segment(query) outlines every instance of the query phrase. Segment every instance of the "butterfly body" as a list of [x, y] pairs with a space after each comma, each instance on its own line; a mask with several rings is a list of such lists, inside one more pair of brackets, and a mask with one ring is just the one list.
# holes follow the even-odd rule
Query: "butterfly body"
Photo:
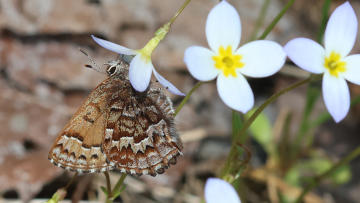
[[128, 79], [128, 64], [123, 61], [119, 60], [109, 63], [108, 72], [109, 78], [100, 83], [91, 93], [61, 132], [59, 134], [49, 153], [49, 160], [56, 165], [69, 170], [84, 173], [102, 172], [117, 169], [124, 173], [141, 175], [144, 174], [154, 175], [163, 173], [166, 168], [171, 164], [175, 164], [177, 156], [181, 155], [182, 145], [180, 139], [177, 134], [174, 124], [174, 112], [171, 101], [164, 93], [163, 89], [154, 82], [150, 84], [148, 90], [142, 93], [135, 91], [132, 87]]

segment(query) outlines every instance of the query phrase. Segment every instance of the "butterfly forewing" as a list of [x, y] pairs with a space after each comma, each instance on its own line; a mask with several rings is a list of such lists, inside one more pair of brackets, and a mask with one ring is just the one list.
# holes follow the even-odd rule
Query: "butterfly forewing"
[[172, 104], [169, 98], [164, 94], [163, 89], [152, 83], [147, 91], [143, 93], [136, 92], [132, 87], [127, 77], [128, 65], [119, 60], [116, 67], [124, 70], [114, 74], [96, 87], [60, 133], [49, 153], [49, 159], [56, 165], [66, 169], [81, 172], [99, 172], [109, 170], [115, 168], [127, 173], [140, 175], [145, 174], [155, 175], [163, 172], [171, 163], [175, 165], [177, 156], [181, 154], [182, 144], [176, 132], [173, 122], [173, 111]]
[[108, 91], [112, 89], [112, 80], [109, 78], [96, 87], [60, 133], [49, 153], [49, 159], [57, 165], [64, 168], [80, 172], [98, 172], [108, 170], [112, 168], [109, 163], [105, 153], [104, 155], [102, 146], [105, 134], [106, 121], [109, 113], [107, 104], [108, 96]]

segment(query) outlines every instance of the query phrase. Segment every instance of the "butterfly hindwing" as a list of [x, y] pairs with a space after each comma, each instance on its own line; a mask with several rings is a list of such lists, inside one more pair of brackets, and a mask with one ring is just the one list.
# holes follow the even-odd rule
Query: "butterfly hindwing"
[[138, 93], [134, 91], [128, 91], [125, 93], [115, 94], [113, 98], [110, 102], [110, 109], [108, 121], [106, 128], [106, 133], [104, 144], [105, 152], [108, 156], [110, 163], [123, 172], [134, 174], [146, 174], [155, 175], [162, 172], [168, 167], [170, 163], [175, 163], [182, 147], [174, 128], [173, 119], [173, 109], [171, 103], [160, 89], [156, 88], [151, 85], [149, 90], [146, 95]]

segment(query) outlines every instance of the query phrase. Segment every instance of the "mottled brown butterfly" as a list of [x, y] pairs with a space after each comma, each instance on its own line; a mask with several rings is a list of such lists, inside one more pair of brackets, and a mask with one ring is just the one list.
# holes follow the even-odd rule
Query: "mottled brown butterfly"
[[148, 174], [153, 176], [163, 173], [171, 164], [175, 164], [178, 156], [181, 155], [182, 144], [174, 125], [174, 112], [171, 100], [165, 95], [164, 90], [154, 81], [151, 82], [149, 88], [144, 92], [138, 92], [133, 89], [128, 78], [128, 72], [129, 66], [127, 62], [120, 59], [108, 63], [106, 71], [109, 77], [101, 83], [95, 88], [59, 134], [49, 153], [48, 159], [57, 166], [80, 173], [84, 173], [105, 172], [113, 169], [117, 169], [124, 173], [141, 175]]

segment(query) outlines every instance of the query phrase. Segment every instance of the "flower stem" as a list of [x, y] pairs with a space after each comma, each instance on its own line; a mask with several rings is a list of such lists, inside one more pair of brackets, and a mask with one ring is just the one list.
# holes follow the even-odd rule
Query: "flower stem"
[[70, 186], [75, 180], [78, 174], [76, 171], [75, 173], [71, 179], [64, 188], [64, 190], [67, 190]]
[[158, 45], [166, 36], [170, 30], [170, 28], [172, 24], [176, 19], [178, 16], [190, 2], [192, 0], [186, 0], [182, 6], [170, 20], [170, 21], [165, 24], [161, 27], [155, 32], [155, 36], [151, 39], [150, 38], [149, 42], [141, 49], [137, 51], [149, 61], [151, 60], [151, 55], [153, 51]]
[[260, 27], [263, 25], [267, 12], [268, 9], [270, 4], [270, 0], [264, 0], [263, 5], [262, 5], [258, 19], [256, 20], [255, 27], [252, 34], [251, 35], [250, 41], [252, 41], [256, 39], [256, 37], [258, 34]]
[[277, 93], [276, 93], [266, 100], [251, 116], [244, 125], [242, 129], [239, 134], [240, 136], [246, 133], [247, 130], [256, 118], [268, 105], [274, 101], [280, 96], [290, 91], [291, 90], [296, 88], [311, 81], [316, 80], [321, 78], [320, 75], [313, 75], [309, 77], [308, 78], [295, 83], [292, 85], [284, 89], [283, 89]]
[[328, 14], [330, 9], [331, 0], [325, 0], [324, 5], [323, 3], [322, 14], [321, 23], [317, 37], [317, 42], [321, 43], [323, 39], [323, 37], [325, 30], [328, 19], [329, 14], [328, 16]]
[[234, 160], [236, 157], [236, 143], [238, 143], [239, 139], [244, 136], [244, 135], [248, 129], [255, 120], [260, 113], [271, 103], [277, 99], [280, 96], [290, 91], [291, 90], [296, 88], [311, 81], [316, 80], [321, 78], [321, 75], [312, 75], [309, 77], [301, 81], [297, 82], [290, 86], [274, 94], [269, 98], [259, 107], [257, 109], [243, 125], [241, 130], [237, 136], [233, 139], [231, 149], [229, 155], [227, 159], [224, 167], [221, 173], [221, 177], [223, 178], [228, 174], [229, 174], [231, 168], [231, 164]]
[[360, 146], [359, 146], [352, 151], [329, 169], [320, 175], [313, 178], [312, 182], [305, 188], [304, 188], [302, 192], [296, 200], [295, 202], [298, 203], [302, 202], [303, 199], [309, 191], [310, 191], [315, 187], [320, 184], [320, 182], [324, 179], [329, 176], [338, 169], [344, 165], [347, 164], [354, 159], [360, 155]]
[[176, 19], [182, 12], [186, 6], [190, 3], [191, 0], [186, 0], [182, 6], [181, 7], [176, 13], [170, 20], [169, 22], [171, 26], [172, 23], [173, 25], [173, 23]]
[[278, 22], [286, 12], [292, 5], [295, 1], [296, 0], [289, 0], [288, 2], [281, 11], [275, 18], [270, 25], [269, 25], [258, 39], [260, 39], [261, 40], [266, 38], [266, 37], [272, 30]]
[[120, 188], [123, 184], [124, 181], [127, 176], [127, 174], [126, 173], [122, 173], [121, 177], [120, 178], [116, 184], [113, 190], [115, 193], [120, 190]]
[[71, 179], [67, 184], [65, 187], [58, 189], [48, 201], [45, 202], [48, 203], [57, 203], [65, 198], [66, 194], [67, 194], [67, 190], [75, 180], [78, 174], [77, 172], [76, 172]]
[[[236, 157], [237, 153], [236, 148], [236, 144], [239, 140], [240, 138], [244, 137], [245, 134], [247, 130], [256, 118], [267, 106], [268, 105], [280, 96], [285, 93], [295, 88], [311, 81], [312, 81], [314, 76], [310, 76], [310, 77], [302, 81], [300, 81], [284, 89], [277, 93], [272, 96], [261, 105], [244, 124], [242, 127], [242, 129], [238, 135], [233, 139], [231, 148], [224, 167], [221, 172], [221, 175], [220, 175], [223, 179], [226, 178], [226, 175], [230, 174], [231, 167], [231, 163], [233, 162]], [[261, 40], [266, 38], [266, 37], [271, 31], [283, 16], [286, 12], [292, 5], [295, 1], [296, 0], [289, 0], [288, 2], [267, 28], [265, 30], [262, 34], [258, 39]]]
[[[311, 127], [315, 122], [309, 119], [313, 111], [314, 106], [320, 95], [321, 91], [317, 83], [310, 83], [307, 90], [306, 101], [299, 130], [293, 142], [292, 150], [290, 152], [291, 159], [295, 162], [301, 153], [302, 148], [308, 148], [312, 146], [314, 136], [310, 132]], [[317, 42], [321, 45], [326, 26], [331, 0], [325, 0], [323, 4], [322, 11], [321, 24], [318, 31], [317, 36]]]
[[107, 192], [106, 203], [110, 203], [112, 202], [111, 197], [112, 199], [111, 184], [110, 179], [108, 171], [105, 171], [104, 174], [106, 178], [107, 188]]
[[183, 107], [185, 104], [189, 99], [193, 92], [203, 84], [203, 83], [205, 83], [200, 81], [195, 84], [195, 85], [189, 92], [181, 102], [178, 107], [177, 107], [175, 111], [174, 116], [175, 117]]

